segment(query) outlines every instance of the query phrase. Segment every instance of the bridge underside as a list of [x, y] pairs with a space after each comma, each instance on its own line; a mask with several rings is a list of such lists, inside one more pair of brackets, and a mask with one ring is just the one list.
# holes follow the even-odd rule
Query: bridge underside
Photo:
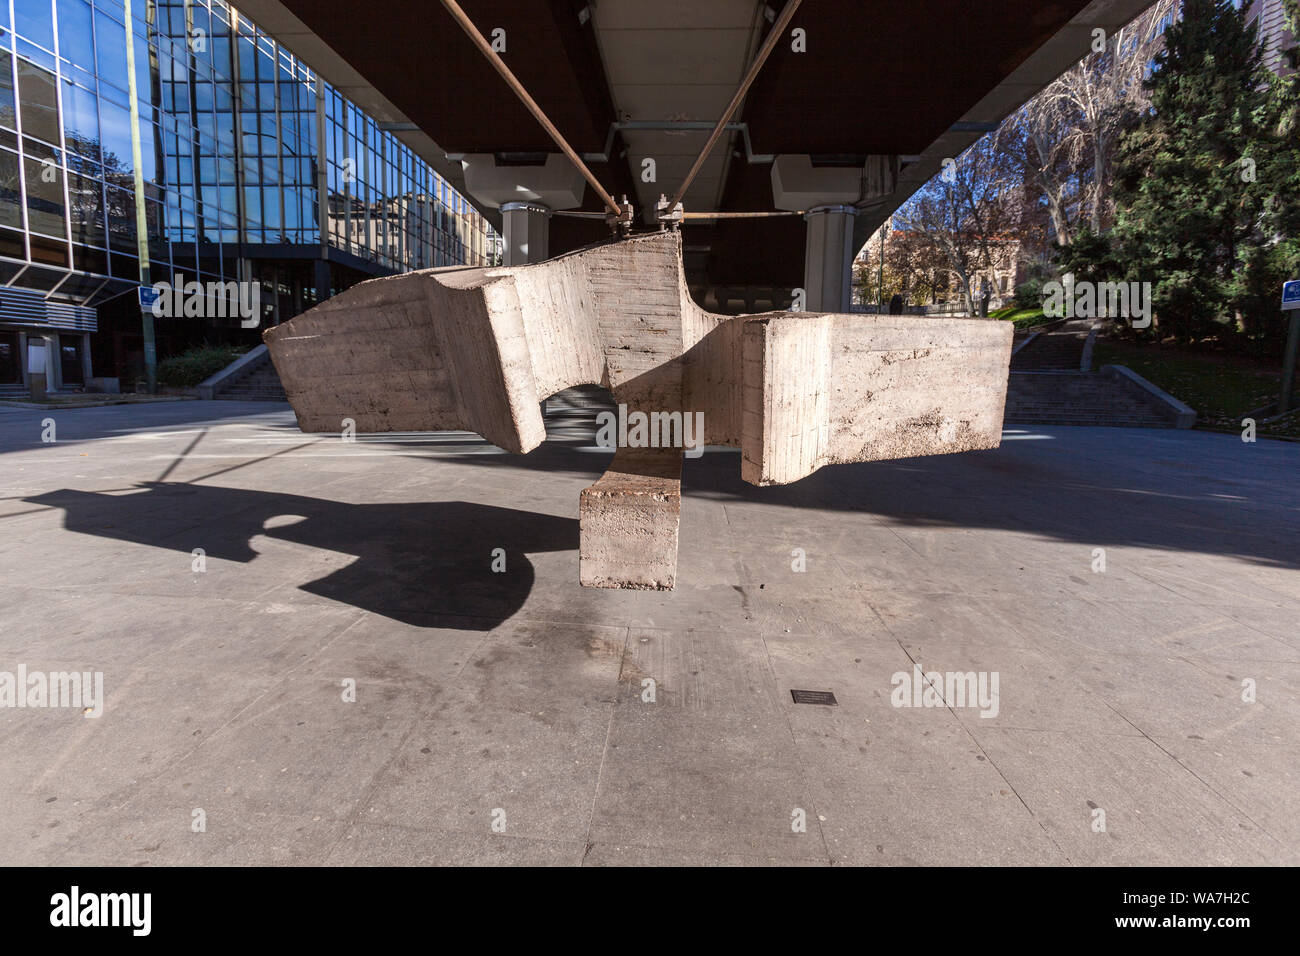
[[[1138, 14], [1151, 0], [925, 0], [870, 4], [841, 0], [819, 0], [801, 5], [790, 28], [803, 31], [804, 52], [788, 37], [777, 44], [729, 130], [684, 198], [688, 211], [768, 211], [774, 208], [772, 165], [775, 156], [808, 156], [813, 167], [860, 168], [868, 157], [895, 157], [896, 175], [880, 190], [833, 200], [854, 207], [851, 246], [855, 253], [879, 224], [942, 165], [1086, 53], [1095, 27], [1112, 30]], [[782, 3], [751, 0], [464, 0], [462, 7], [484, 34], [502, 38], [504, 60], [613, 195], [626, 194], [642, 213], [677, 186], [753, 58]], [[501, 227], [497, 200], [466, 190], [460, 157], [488, 156], [518, 169], [520, 185], [555, 146], [439, 3], [426, 0], [367, 0], [362, 13], [355, 0], [245, 0], [239, 7], [361, 106], [383, 119]], [[786, 306], [791, 289], [805, 284], [806, 225], [801, 217], [686, 224], [684, 230], [687, 279], [697, 300], [721, 312]], [[549, 255], [564, 253], [607, 235], [600, 221], [555, 217], [549, 221]], [[578, 208], [599, 212], [601, 203], [588, 188]], [[656, 160], [655, 182], [642, 181], [645, 159]]]

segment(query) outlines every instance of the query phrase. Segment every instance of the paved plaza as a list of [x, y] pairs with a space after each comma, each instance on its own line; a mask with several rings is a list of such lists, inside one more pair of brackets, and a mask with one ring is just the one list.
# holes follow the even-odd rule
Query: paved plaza
[[[714, 448], [684, 468], [678, 588], [673, 592], [590, 590], [578, 586], [578, 494], [603, 471], [609, 455], [564, 428], [533, 455], [509, 456], [471, 434], [339, 437], [301, 434], [285, 404], [180, 402], [58, 411], [0, 408], [0, 673], [103, 673], [102, 715], [50, 705], [0, 708], [0, 864], [784, 863], [789, 864], [1300, 864], [1300, 445], [1174, 430], [1008, 426], [999, 451], [829, 467], [791, 486], [761, 489], [742, 483], [738, 454]], [[982, 691], [956, 700], [943, 675], [972, 675]], [[795, 703], [791, 690], [831, 691], [835, 705]], [[937, 675], [938, 690], [909, 687], [916, 672]]]

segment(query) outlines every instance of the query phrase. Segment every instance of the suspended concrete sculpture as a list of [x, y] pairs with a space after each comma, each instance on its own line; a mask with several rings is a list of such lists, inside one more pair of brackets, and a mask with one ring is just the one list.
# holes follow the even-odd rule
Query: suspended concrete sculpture
[[[528, 453], [546, 439], [540, 401], [579, 384], [603, 384], [626, 409], [668, 422], [672, 413], [702, 413], [705, 443], [739, 447], [742, 478], [755, 485], [786, 485], [826, 465], [996, 448], [1000, 441], [1012, 337], [1011, 323], [977, 319], [780, 312], [734, 317], [707, 313], [694, 304], [684, 283], [679, 233], [667, 231], [597, 245], [541, 263], [517, 267], [426, 270], [363, 282], [263, 335], [303, 432], [339, 432], [350, 418], [358, 432], [469, 430], [509, 452]], [[606, 474], [580, 494], [580, 579], [585, 586], [671, 589], [675, 582], [683, 447], [618, 447]]]

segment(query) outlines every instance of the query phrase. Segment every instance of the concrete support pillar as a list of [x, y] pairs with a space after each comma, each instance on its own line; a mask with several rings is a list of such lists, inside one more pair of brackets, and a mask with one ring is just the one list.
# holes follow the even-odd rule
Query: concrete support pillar
[[61, 353], [59, 337], [57, 333], [44, 335], [46, 358], [46, 386], [51, 392], [63, 388], [61, 361]]
[[330, 298], [330, 290], [331, 276], [329, 262], [323, 258], [314, 260], [314, 272], [313, 283], [315, 288], [317, 304]]
[[469, 154], [461, 157], [467, 192], [482, 204], [500, 209], [502, 214], [503, 266], [518, 266], [542, 262], [549, 258], [549, 222], [553, 210], [575, 209], [582, 205], [586, 182], [562, 154], [549, 154], [544, 163], [501, 163], [494, 154]]
[[845, 165], [841, 162], [815, 163], [810, 155], [789, 154], [776, 157], [771, 172], [774, 204], [777, 209], [804, 212], [807, 226], [804, 281], [806, 310], [821, 312], [849, 312], [851, 304], [851, 264], [856, 251], [853, 236], [856, 207], [863, 202], [887, 196], [897, 188], [899, 161], [897, 156], [868, 156], [858, 165]]
[[541, 262], [549, 258], [549, 223], [552, 213], [551, 209], [541, 203], [527, 202], [510, 202], [501, 205], [503, 224], [503, 266], [517, 266]]
[[846, 313], [850, 311], [851, 295], [852, 261], [855, 253], [853, 239], [855, 207], [846, 205], [821, 205], [808, 210], [804, 217], [807, 226], [804, 273], [807, 311], [818, 312]]
[[33, 401], [43, 401], [47, 391], [51, 388], [49, 376], [50, 357], [46, 338], [39, 334], [27, 334], [26, 339], [26, 356], [27, 382], [30, 395]]

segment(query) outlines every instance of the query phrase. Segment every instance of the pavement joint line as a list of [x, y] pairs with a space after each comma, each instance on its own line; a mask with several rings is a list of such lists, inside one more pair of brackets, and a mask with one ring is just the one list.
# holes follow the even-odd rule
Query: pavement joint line
[[[1134, 574], [1148, 583], [1160, 588], [1192, 606], [1209, 609], [1209, 606], [1191, 598], [1187, 598], [1171, 587], [1149, 577], [1141, 572], [1140, 566], [1136, 566], [1132, 569]], [[1280, 603], [1287, 599], [1286, 595], [1281, 592], [1275, 592], [1266, 585], [1256, 585], [1276, 596], [1276, 600]], [[1162, 569], [1173, 576], [1177, 576], [1177, 569]], [[1189, 585], [1196, 586], [1200, 582], [1190, 581]], [[1268, 540], [1274, 540], [1266, 536], [1261, 536]]]
[[[1045, 836], [1065, 861], [1067, 865], [1073, 866], [1074, 862], [1018, 791], [971, 730], [958, 716], [952, 705], [943, 698], [943, 688], [934, 686], [927, 676], [922, 676], [944, 703], [944, 707], [960, 729], [975, 745], [988, 763], [1016, 797]], [[920, 664], [887, 624], [886, 628], [894, 638], [905, 656], [920, 670]]]
[[[801, 784], [806, 794], [811, 798], [812, 792], [805, 765], [800, 758], [800, 750], [798, 740], [795, 734], [791, 718], [793, 712], [790, 706], [779, 706], [778, 708], [791, 743], [793, 757]], [[818, 836], [827, 860], [833, 863], [834, 857], [828, 843], [817, 804], [810, 800], [809, 811], [813, 816], [816, 823]], [[766, 636], [761, 631], [758, 635], [763, 647], [766, 669], [771, 679], [774, 694], [779, 695], [780, 689]]]
[[383, 776], [401, 756], [404, 747], [419, 727], [419, 714], [411, 718], [408, 725], [385, 762], [373, 772], [356, 799], [348, 816], [344, 818], [338, 837], [324, 849], [326, 858], [337, 847], [346, 840], [347, 831], [356, 827], [360, 821], [360, 816], [365, 805], [380, 788]]
[[[465, 660], [452, 678], [451, 685], [455, 686], [471, 663], [479, 654], [496, 629], [482, 631], [482, 635], [471, 652], [465, 655]], [[490, 620], [490, 618], [467, 618], [471, 620]], [[500, 626], [509, 622], [501, 622]], [[515, 620], [511, 617], [510, 621]]]
[[1261, 825], [1248, 813], [1219, 791], [1175, 755], [1170, 752], [1142, 728], [1103, 697], [1101, 697], [1102, 703], [1120, 718], [1138, 730], [1147, 741], [1176, 765], [1196, 780], [1210, 793], [1247, 820], [1261, 833], [1281, 847], [1286, 846], [1266, 828]]
[[[1189, 774], [1211, 793], [1226, 804], [1239, 813], [1254, 825], [1255, 825], [1256, 829], [1276, 843], [1282, 844], [1276, 837], [1267, 830], [1266, 830], [1261, 826], [1247, 813], [1241, 808], [1228, 799], [1212, 787], [1209, 783], [1193, 770], [1180, 760], [1163, 747], [1146, 731], [1128, 717], [1129, 716], [1114, 706], [1102, 693], [1093, 691], [1088, 687], [1088, 695], [1096, 698], [1112, 712], [1113, 714], [1131, 727], [1147, 740], [1162, 753], [1164, 753], [1166, 757], [1168, 757]], [[1166, 659], [1175, 659], [1175, 661], [1181, 661], [1206, 672], [1211, 672], [1209, 671], [1205, 671], [1204, 667], [1197, 666], [1195, 661], [1186, 657], [1167, 657], [1166, 654], [1161, 654], [1162, 657], [1166, 657]], [[1040, 652], [1041, 654], [1055, 665], [1059, 667], [1061, 666], [1061, 662], [1050, 654], [1049, 650], [1045, 649]], [[1014, 623], [1010, 625], [1024, 637], [1024, 632], [1018, 629]], [[1089, 604], [1093, 604], [1093, 602], [1087, 600], [1087, 598], [1081, 598], [1079, 599], [1085, 601]], [[993, 762], [990, 756], [989, 758], [987, 753], [985, 753], [985, 758], [988, 758], [989, 763]], [[940, 692], [940, 698], [943, 698], [943, 693]], [[971, 730], [966, 730], [967, 734], [970, 734]], [[1201, 606], [1194, 603], [1193, 601], [1193, 606]], [[1001, 774], [1001, 770], [998, 770], [998, 774]], [[978, 744], [979, 740], [976, 740], [976, 744]], [[1020, 803], [1024, 803], [1023, 798]], [[1028, 809], [1028, 805], [1026, 803], [1026, 809]], [[1030, 814], [1035, 813], [1030, 810]], [[1152, 584], [1157, 584], [1152, 581], [1151, 581]], [[977, 597], [975, 601], [979, 601]], [[973, 735], [971, 739], [975, 739]], [[982, 746], [979, 750], [983, 750]], [[1008, 786], [1010, 786], [1010, 782], [1008, 782]], [[1019, 798], [1019, 793], [1016, 794]], [[905, 649], [904, 648], [906, 654], [906, 647]], [[1013, 791], [1014, 793], [1014, 786]]]
[[594, 844], [591, 839], [591, 832], [603, 778], [603, 771], [607, 761], [613, 725], [618, 711], [621, 679], [630, 641], [631, 626], [624, 627], [623, 645], [614, 679], [614, 685], [609, 717], [601, 757], [596, 776], [584, 839], [585, 846], [581, 863], [585, 863], [588, 854]]

